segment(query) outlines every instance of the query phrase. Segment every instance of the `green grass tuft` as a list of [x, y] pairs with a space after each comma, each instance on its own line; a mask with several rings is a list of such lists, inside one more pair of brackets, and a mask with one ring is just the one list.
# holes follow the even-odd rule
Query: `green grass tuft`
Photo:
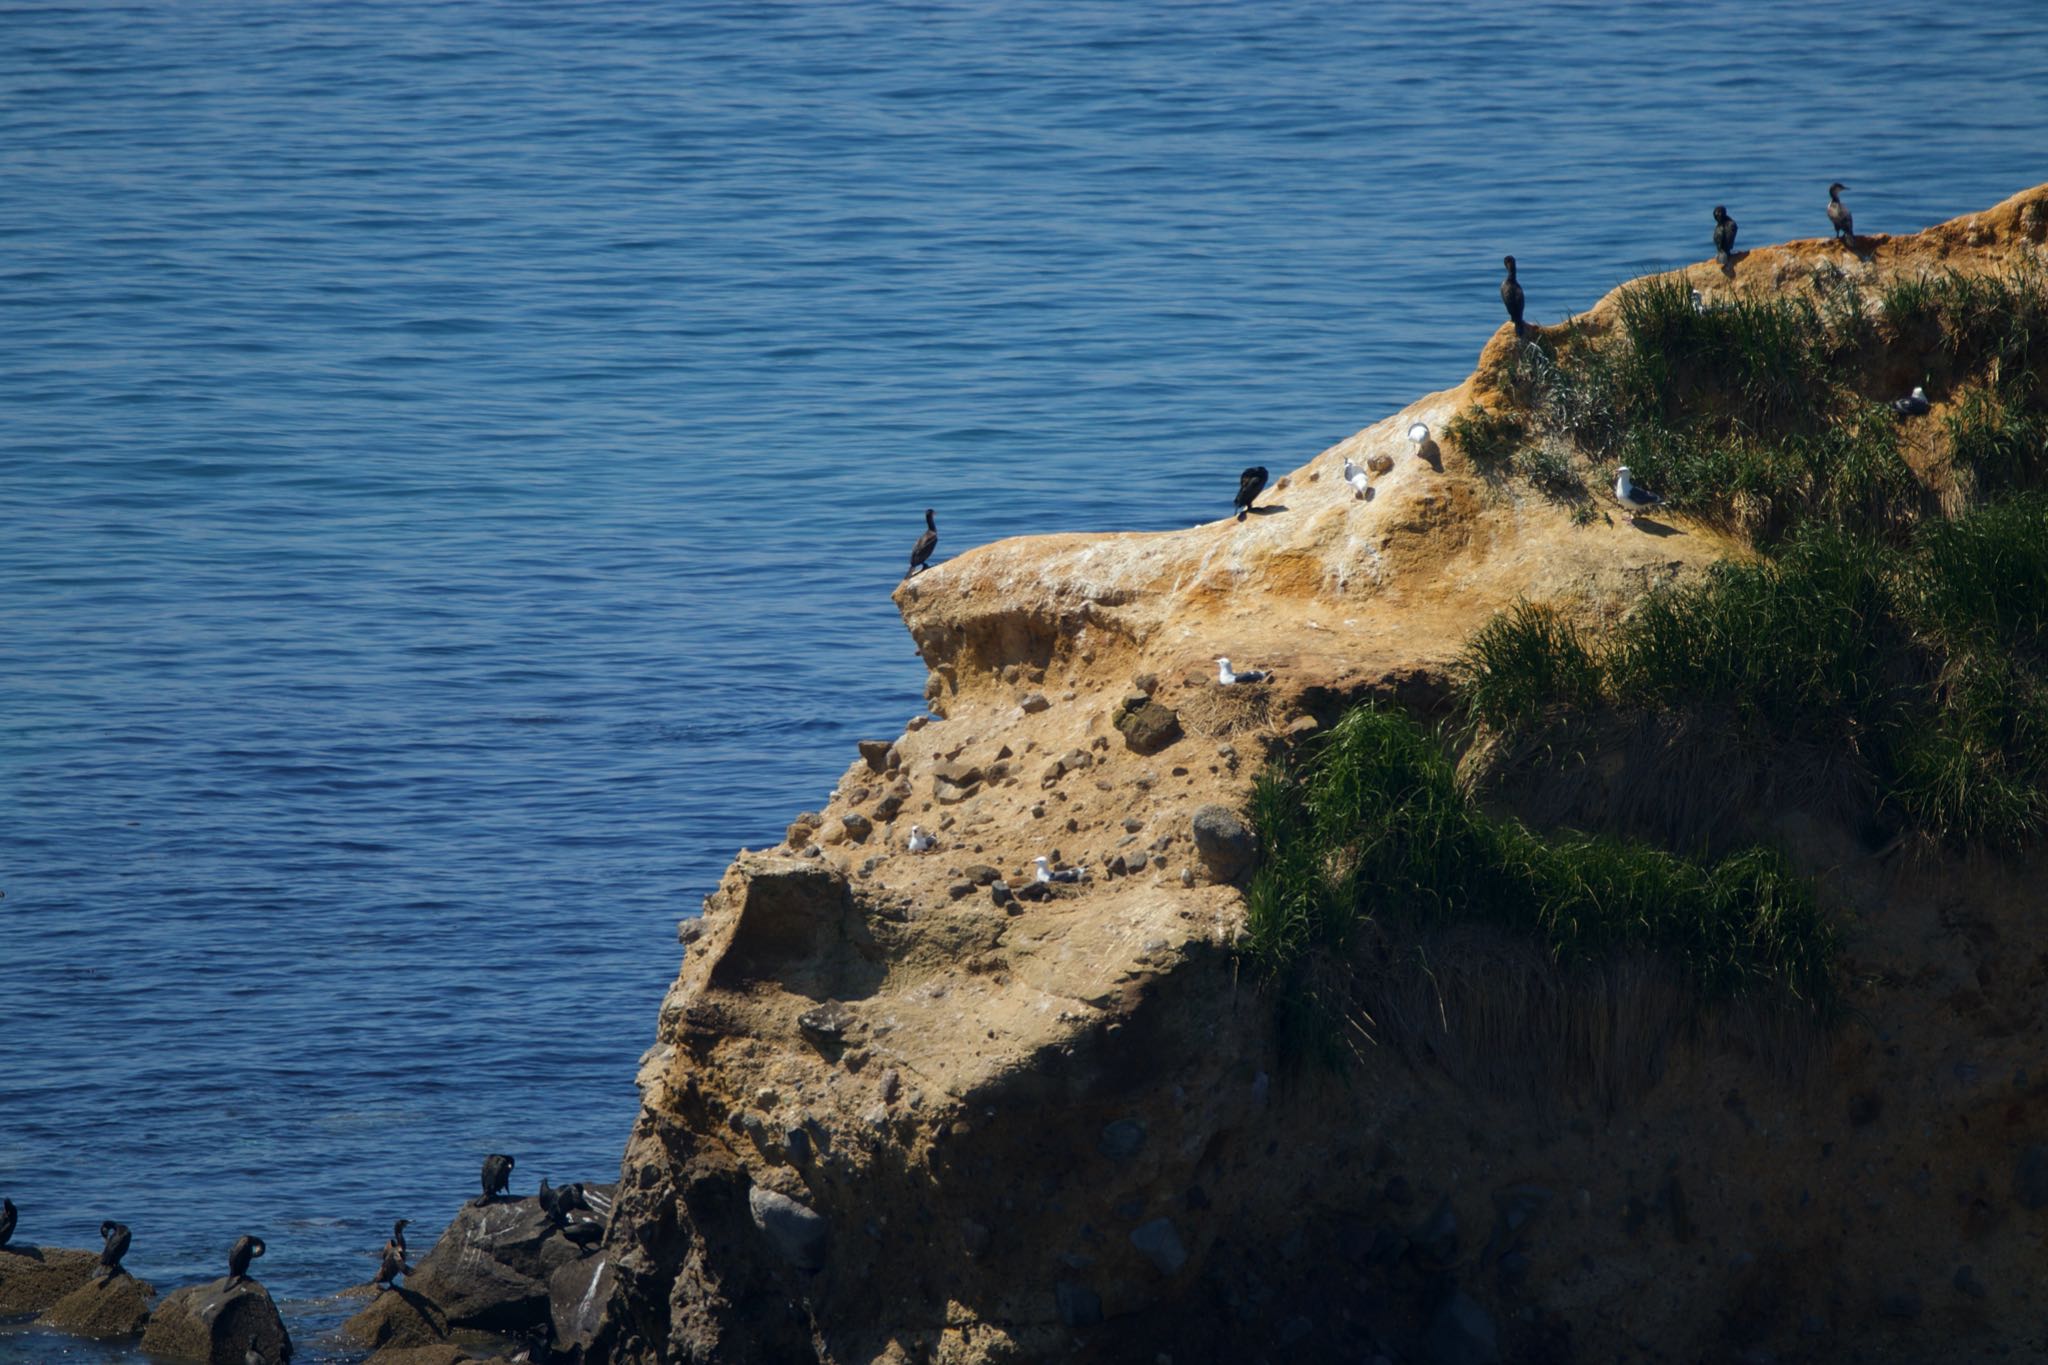
[[1444, 435], [1483, 471], [1494, 472], [1508, 466], [1528, 432], [1523, 419], [1511, 411], [1491, 409], [1473, 405], [1456, 414], [1445, 426]]

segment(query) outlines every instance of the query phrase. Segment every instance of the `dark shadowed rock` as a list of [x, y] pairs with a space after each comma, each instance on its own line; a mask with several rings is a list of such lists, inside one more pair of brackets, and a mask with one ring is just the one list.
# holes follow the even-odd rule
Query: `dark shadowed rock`
[[1123, 735], [1128, 748], [1141, 755], [1153, 754], [1168, 747], [1183, 736], [1177, 712], [1140, 693], [1126, 699], [1113, 718], [1113, 724]]
[[1102, 1317], [1100, 1296], [1089, 1287], [1071, 1282], [1061, 1282], [1055, 1286], [1055, 1302], [1060, 1321], [1070, 1327], [1088, 1326], [1100, 1322]]
[[1128, 1234], [1131, 1245], [1147, 1258], [1161, 1274], [1169, 1276], [1176, 1274], [1189, 1258], [1183, 1243], [1170, 1219], [1161, 1217], [1141, 1225]]
[[786, 1260], [800, 1270], [815, 1271], [823, 1266], [828, 1226], [823, 1216], [797, 1200], [765, 1187], [755, 1186], [749, 1192], [748, 1199], [751, 1216], [757, 1228], [764, 1232]]
[[1501, 1358], [1497, 1328], [1490, 1314], [1477, 1302], [1461, 1290], [1453, 1290], [1438, 1309], [1431, 1322], [1427, 1336], [1428, 1359], [1438, 1365], [1500, 1365]]
[[460, 1347], [450, 1344], [429, 1345], [431, 1346], [386, 1348], [371, 1355], [365, 1365], [458, 1365], [483, 1359]]
[[97, 1266], [97, 1252], [16, 1244], [0, 1249], [0, 1318], [45, 1312], [60, 1299], [83, 1285]]
[[2015, 1163], [2013, 1182], [2014, 1197], [2024, 1209], [2037, 1210], [2048, 1206], [2048, 1145], [2036, 1144], [2023, 1148]]
[[417, 1264], [406, 1284], [442, 1310], [450, 1326], [515, 1333], [539, 1326], [547, 1317], [547, 1280], [556, 1268], [577, 1258], [579, 1250], [561, 1236], [534, 1197], [501, 1200], [485, 1206], [465, 1205], [433, 1248]]
[[267, 1290], [256, 1280], [245, 1279], [231, 1286], [225, 1277], [205, 1284], [184, 1287], [169, 1294], [152, 1315], [141, 1348], [151, 1355], [215, 1365], [243, 1365], [251, 1351], [270, 1362], [288, 1360], [292, 1349], [288, 1333]]
[[[143, 1331], [150, 1318], [154, 1286], [123, 1272], [110, 1279], [89, 1279], [55, 1302], [37, 1320], [38, 1324], [79, 1335], [106, 1338], [129, 1338]], [[238, 1356], [234, 1365], [243, 1365]]]
[[892, 742], [885, 740], [864, 740], [857, 742], [858, 750], [872, 772], [880, 774], [889, 771]]
[[418, 1292], [402, 1285], [381, 1291], [372, 1290], [369, 1302], [343, 1325], [343, 1331], [353, 1340], [370, 1349], [432, 1345], [445, 1341], [449, 1328], [446, 1316], [434, 1303]]
[[549, 1280], [549, 1306], [556, 1344], [560, 1351], [569, 1352], [588, 1347], [600, 1328], [603, 1311], [611, 1297], [616, 1274], [609, 1254], [584, 1258], [560, 1267]]
[[1256, 857], [1256, 839], [1235, 812], [1224, 806], [1212, 803], [1198, 808], [1192, 817], [1192, 835], [1197, 853], [1212, 877], [1221, 882], [1234, 881], [1250, 869]]

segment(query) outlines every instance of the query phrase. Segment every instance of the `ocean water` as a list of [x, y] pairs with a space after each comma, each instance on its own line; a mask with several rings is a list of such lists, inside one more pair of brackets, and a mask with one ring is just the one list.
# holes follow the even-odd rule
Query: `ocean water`
[[[20, 1241], [88, 1247], [106, 1216], [134, 1227], [133, 1269], [164, 1287], [222, 1273], [226, 1245], [253, 1230], [309, 1360], [344, 1309], [323, 1296], [364, 1279], [393, 1216], [429, 1242], [495, 1149], [519, 1157], [514, 1185], [612, 1176], [636, 1103], [630, 1079], [679, 956], [674, 933], [740, 846], [764, 846], [832, 784], [862, 736], [892, 736], [921, 705], [922, 670], [888, 600], [927, 505], [938, 509], [941, 557], [1015, 533], [1182, 526], [1225, 513], [1242, 465], [1287, 467], [1426, 391], [1458, 382], [1499, 321], [1499, 257], [1518, 255], [1533, 319], [1557, 321], [1631, 275], [1710, 254], [1711, 205], [1728, 203], [1747, 245], [1825, 232], [1825, 185], [1840, 179], [1863, 230], [1911, 231], [2048, 179], [2048, 12], [1786, 5], [1026, 3], [394, 3], [6, 6], [0, 21], [0, 1186], [23, 1209]], [[0, 1361], [125, 1359], [120, 1350], [0, 1333]]]

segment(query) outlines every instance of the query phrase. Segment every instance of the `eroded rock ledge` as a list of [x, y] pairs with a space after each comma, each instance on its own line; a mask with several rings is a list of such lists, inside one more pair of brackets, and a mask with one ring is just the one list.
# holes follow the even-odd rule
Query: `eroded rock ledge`
[[[1265, 757], [1370, 694], [1428, 712], [1471, 630], [1519, 596], [1569, 605], [1597, 627], [1647, 588], [1747, 550], [1681, 518], [1656, 535], [1613, 516], [1578, 525], [1563, 507], [1480, 477], [1453, 446], [1406, 438], [1485, 398], [1509, 334], [1501, 329], [1474, 379], [1378, 422], [1285, 476], [1253, 516], [1173, 533], [1035, 537], [978, 548], [905, 583], [896, 598], [930, 673], [931, 718], [864, 746], [823, 810], [798, 818], [780, 848], [738, 857], [696, 925], [641, 1076], [643, 1107], [626, 1152], [587, 1358], [634, 1362], [1213, 1360], [1933, 1359], [1963, 1344], [2041, 1350], [2038, 1259], [2048, 1224], [2048, 1070], [2040, 1061], [2048, 955], [2027, 865], [1907, 865], [1795, 810], [1778, 833], [1850, 925], [1857, 1018], [1809, 1056], [1758, 1021], [1667, 1029], [1653, 966], [1571, 983], [1537, 1003], [1526, 953], [1475, 937], [1432, 944], [1438, 1043], [1396, 1049], [1363, 1037], [1346, 1077], [1277, 1061], [1272, 1003], [1235, 969], [1242, 853], [1204, 808], [1236, 809]], [[1977, 216], [1835, 257], [1848, 272], [2009, 266], [2048, 235], [2047, 186]], [[1791, 287], [1826, 249], [1798, 242], [1685, 272], [1702, 290]], [[1575, 1088], [1530, 1012], [1540, 1009], [1627, 1081]], [[1218, 687], [1214, 656], [1275, 673], [1268, 685]], [[1039, 854], [1088, 871], [1077, 884], [1032, 885]], [[1391, 465], [1359, 499], [1339, 471], [1379, 457]], [[931, 852], [906, 851], [913, 822], [935, 835]]]

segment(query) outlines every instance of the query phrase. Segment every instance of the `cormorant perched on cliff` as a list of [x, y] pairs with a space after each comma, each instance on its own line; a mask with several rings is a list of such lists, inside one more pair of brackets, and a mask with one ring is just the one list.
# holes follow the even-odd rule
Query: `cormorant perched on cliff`
[[409, 1224], [409, 1220], [401, 1218], [394, 1221], [391, 1237], [387, 1241], [387, 1248], [395, 1249], [399, 1255], [401, 1259], [407, 1254], [407, 1246], [404, 1231]]
[[1266, 467], [1256, 466], [1244, 470], [1241, 474], [1239, 488], [1235, 498], [1236, 518], [1240, 522], [1244, 520], [1256, 498], [1266, 485], [1268, 474]]
[[906, 579], [927, 567], [929, 559], [935, 550], [938, 538], [934, 518], [934, 509], [927, 508], [925, 512], [926, 530], [915, 543], [910, 554], [909, 567], [905, 575]]
[[18, 1210], [10, 1199], [0, 1198], [0, 1248], [4, 1248], [11, 1238], [18, 1222]]
[[121, 1263], [131, 1244], [131, 1235], [128, 1226], [112, 1221], [103, 1221], [100, 1230], [104, 1245], [98, 1261], [104, 1279], [111, 1280], [116, 1274], [125, 1273]]
[[602, 1243], [606, 1232], [606, 1222], [590, 1214], [579, 1213], [567, 1220], [562, 1229], [562, 1235], [586, 1254]]
[[1891, 405], [1896, 414], [1902, 417], [1923, 416], [1931, 410], [1931, 404], [1923, 387], [1915, 386], [1908, 395], [1894, 401]]
[[412, 1268], [406, 1262], [406, 1249], [404, 1230], [410, 1220], [399, 1219], [395, 1222], [391, 1238], [387, 1240], [380, 1254], [380, 1265], [376, 1276], [372, 1283], [374, 1288], [392, 1288], [398, 1275], [411, 1274]]
[[536, 1197], [545, 1218], [556, 1227], [562, 1226], [565, 1219], [565, 1210], [563, 1202], [564, 1191], [552, 1188], [544, 1176], [540, 1183]]
[[245, 1234], [237, 1239], [230, 1251], [228, 1259], [229, 1271], [228, 1283], [231, 1288], [247, 1280], [251, 1260], [265, 1254], [266, 1246], [261, 1238]]
[[1725, 206], [1717, 205], [1713, 210], [1715, 225], [1713, 234], [1717, 263], [1725, 267], [1730, 263], [1738, 229], [1737, 223], [1728, 214]]
[[1828, 217], [1834, 228], [1837, 239], [1846, 239], [1853, 246], [1855, 237], [1851, 212], [1839, 199], [1839, 192], [1849, 187], [1837, 182], [1829, 186]]
[[515, 1162], [512, 1156], [501, 1154], [493, 1154], [486, 1157], [481, 1167], [482, 1198], [477, 1202], [488, 1205], [497, 1195], [508, 1193], [509, 1181]]
[[1507, 255], [1504, 259], [1506, 276], [1500, 287], [1500, 294], [1508, 315], [1514, 325], [1516, 335], [1521, 336], [1524, 325], [1525, 294], [1517, 279], [1515, 258]]

